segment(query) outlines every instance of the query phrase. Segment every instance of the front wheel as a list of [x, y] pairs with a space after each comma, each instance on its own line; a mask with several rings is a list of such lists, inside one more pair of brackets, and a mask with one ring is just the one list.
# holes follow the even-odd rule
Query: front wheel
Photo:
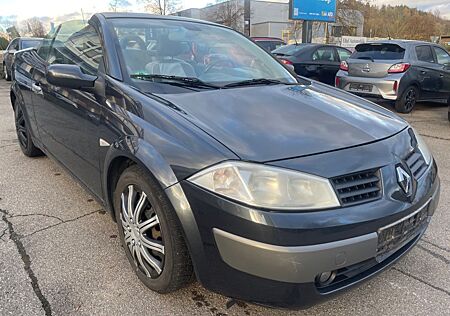
[[396, 111], [400, 113], [409, 113], [412, 111], [416, 104], [418, 100], [419, 96], [419, 91], [416, 86], [411, 86], [406, 89], [405, 90], [400, 97], [396, 102], [395, 107]]
[[24, 155], [31, 157], [42, 156], [43, 154], [41, 150], [34, 145], [29, 127], [23, 110], [22, 105], [16, 102], [14, 106], [15, 118], [16, 131], [20, 147]]
[[123, 172], [118, 181], [114, 194], [114, 209], [122, 245], [125, 250], [128, 259], [139, 279], [149, 288], [160, 293], [167, 293], [177, 290], [192, 280], [193, 270], [189, 254], [178, 219], [174, 210], [164, 192], [154, 178], [137, 165], [133, 165]]

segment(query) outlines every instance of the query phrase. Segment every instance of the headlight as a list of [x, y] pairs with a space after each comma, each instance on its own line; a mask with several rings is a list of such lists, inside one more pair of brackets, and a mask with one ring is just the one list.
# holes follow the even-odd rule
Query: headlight
[[328, 179], [300, 172], [258, 164], [234, 161], [232, 162], [225, 162], [209, 168], [187, 179], [199, 186], [215, 193], [246, 204], [262, 208], [277, 209], [307, 210], [328, 208], [341, 206]]
[[432, 156], [431, 152], [428, 147], [424, 140], [419, 134], [416, 130], [413, 129], [417, 142], [418, 149], [419, 149], [423, 157], [426, 164], [429, 166], [432, 160]]

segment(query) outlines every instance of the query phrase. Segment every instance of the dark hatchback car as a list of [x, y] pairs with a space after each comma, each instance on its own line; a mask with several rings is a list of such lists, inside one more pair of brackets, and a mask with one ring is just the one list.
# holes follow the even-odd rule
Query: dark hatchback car
[[3, 74], [6, 80], [9, 81], [12, 79], [12, 65], [14, 61], [14, 54], [18, 51], [23, 49], [34, 48], [38, 47], [43, 40], [39, 38], [26, 38], [22, 37], [20, 38], [16, 38], [12, 40], [6, 49], [3, 56], [3, 65], [2, 63], [3, 70]]
[[313, 44], [294, 44], [281, 47], [271, 52], [280, 59], [283, 64], [293, 66], [295, 71], [298, 75], [310, 78], [330, 85], [334, 85], [336, 73], [339, 71], [340, 63], [350, 57], [351, 52], [345, 48], [331, 45]]
[[[336, 88], [294, 76], [275, 58], [242, 35], [224, 26], [184, 18], [121, 13], [94, 14], [87, 26], [61, 25], [52, 39], [45, 40], [39, 51], [26, 51], [17, 55], [15, 77], [11, 91], [19, 143], [25, 155], [34, 156], [44, 153], [59, 162], [110, 211], [118, 226], [119, 234], [129, 261], [140, 280], [151, 289], [161, 293], [173, 292], [195, 277], [207, 288], [230, 297], [281, 307], [306, 307], [363, 281], [388, 267], [411, 249], [422, 236], [437, 206], [440, 188], [436, 164], [424, 141], [405, 121], [385, 109]], [[183, 59], [186, 42], [202, 47], [203, 54]], [[216, 45], [220, 45], [221, 57], [217, 57]]]

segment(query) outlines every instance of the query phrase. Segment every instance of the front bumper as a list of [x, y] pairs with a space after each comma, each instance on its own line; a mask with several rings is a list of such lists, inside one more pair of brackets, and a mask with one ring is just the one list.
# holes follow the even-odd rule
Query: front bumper
[[[403, 256], [418, 242], [436, 208], [439, 199], [440, 185], [435, 164], [429, 167], [417, 181], [417, 193], [412, 201], [401, 201], [397, 199], [398, 184], [395, 175], [396, 152], [401, 153], [409, 143], [404, 131], [397, 136], [384, 141], [363, 146], [310, 157], [274, 162], [274, 165], [330, 177], [380, 166], [385, 190], [381, 199], [372, 202], [333, 209], [310, 212], [275, 212], [256, 209], [222, 198], [187, 181], [182, 181], [166, 190], [183, 226], [198, 280], [207, 288], [227, 296], [267, 305], [290, 308], [306, 308], [367, 279], [381, 271]], [[403, 241], [386, 257], [380, 259], [377, 252], [379, 230], [415, 213], [422, 208], [427, 208], [429, 219], [407, 240]], [[317, 275], [328, 270], [336, 273], [336, 282], [323, 286], [314, 281]], [[386, 147], [392, 148], [393, 155], [386, 155]], [[368, 154], [372, 160], [367, 160]]]
[[[391, 74], [386, 77], [382, 78], [358, 77], [349, 75], [347, 72], [340, 70], [336, 75], [339, 79], [339, 84], [337, 87], [351, 93], [364, 97], [379, 99], [389, 100], [393, 101], [397, 100], [398, 96], [398, 88], [403, 74]], [[371, 85], [372, 89], [370, 91], [360, 90], [351, 87], [356, 86], [359, 84], [363, 87], [363, 85]], [[394, 90], [394, 85], [395, 81], [397, 86], [397, 90]]]

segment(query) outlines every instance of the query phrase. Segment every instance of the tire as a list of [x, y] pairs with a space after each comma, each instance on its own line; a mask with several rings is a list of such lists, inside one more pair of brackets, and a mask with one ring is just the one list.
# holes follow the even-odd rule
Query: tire
[[[127, 257], [137, 276], [148, 288], [159, 293], [167, 293], [172, 292], [184, 286], [192, 280], [194, 275], [191, 261], [178, 218], [170, 202], [156, 180], [144, 170], [136, 165], [132, 165], [123, 172], [119, 179], [114, 192], [114, 209], [121, 241]], [[129, 198], [131, 192], [132, 215], [130, 216], [129, 208], [130, 203]]]
[[11, 81], [11, 75], [8, 73], [6, 65], [4, 65], [3, 68], [4, 73], [4, 77], [6, 81]]
[[447, 102], [448, 106], [448, 119], [450, 122], [450, 97], [449, 97]]
[[28, 122], [23, 111], [22, 105], [16, 102], [14, 106], [15, 120], [16, 131], [20, 147], [24, 155], [29, 157], [33, 157], [42, 156], [43, 152], [38, 148], [34, 144], [30, 130], [28, 124]]
[[395, 107], [396, 111], [400, 113], [409, 113], [412, 111], [416, 104], [419, 98], [419, 92], [418, 88], [414, 86], [411, 86], [406, 89], [405, 90], [400, 97], [396, 102]]

